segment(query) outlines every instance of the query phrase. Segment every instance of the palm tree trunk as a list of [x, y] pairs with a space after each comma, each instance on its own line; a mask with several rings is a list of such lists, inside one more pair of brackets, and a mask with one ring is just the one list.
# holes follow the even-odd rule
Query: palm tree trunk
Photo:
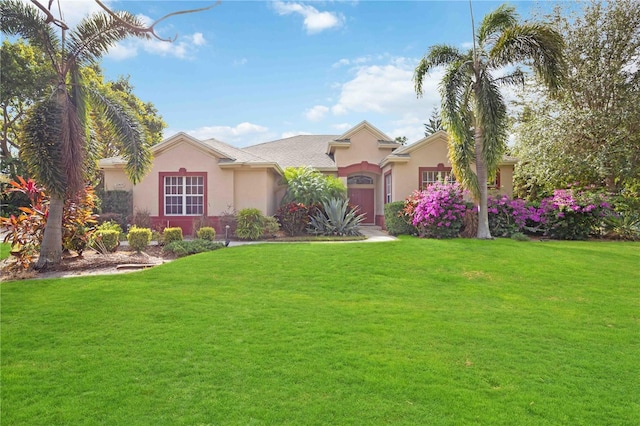
[[38, 270], [44, 270], [49, 266], [59, 264], [61, 260], [62, 252], [62, 222], [64, 203], [64, 198], [52, 194], [51, 196], [47, 220], [44, 231], [43, 240], [40, 249], [39, 257], [35, 267]]
[[487, 200], [488, 196], [487, 177], [487, 169], [483, 154], [483, 133], [481, 127], [476, 124], [474, 137], [475, 141], [475, 150], [476, 172], [478, 183], [479, 196], [478, 199], [479, 206], [478, 215], [478, 222], [477, 239], [493, 239], [490, 232], [488, 220], [488, 204]]

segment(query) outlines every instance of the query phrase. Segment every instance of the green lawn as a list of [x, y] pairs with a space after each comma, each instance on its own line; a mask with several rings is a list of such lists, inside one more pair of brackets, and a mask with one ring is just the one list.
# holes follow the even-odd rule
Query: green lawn
[[184, 258], [151, 270], [124, 275], [3, 283], [1, 287], [2, 424], [49, 425], [63, 424], [184, 425], [219, 424], [257, 425], [400, 424], [640, 425], [640, 244], [593, 242], [534, 242], [458, 240], [439, 241], [404, 238], [397, 242], [377, 243], [264, 244], [236, 247]]
[[2, 260], [8, 258], [10, 255], [10, 249], [11, 247], [9, 243], [0, 243], [0, 260]]

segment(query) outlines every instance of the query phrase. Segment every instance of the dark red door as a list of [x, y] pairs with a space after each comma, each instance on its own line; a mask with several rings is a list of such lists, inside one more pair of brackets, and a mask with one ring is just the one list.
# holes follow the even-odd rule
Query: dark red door
[[359, 206], [359, 213], [364, 214], [366, 216], [363, 222], [368, 224], [375, 223], [374, 196], [374, 188], [350, 188], [348, 191], [348, 196], [352, 205]]

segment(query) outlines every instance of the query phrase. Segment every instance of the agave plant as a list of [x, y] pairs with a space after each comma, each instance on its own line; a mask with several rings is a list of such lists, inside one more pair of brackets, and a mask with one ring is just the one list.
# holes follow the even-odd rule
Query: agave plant
[[365, 216], [362, 214], [358, 214], [356, 209], [350, 207], [347, 200], [334, 198], [322, 203], [322, 210], [310, 218], [308, 232], [312, 234], [319, 235], [352, 236], [360, 235], [359, 227]]

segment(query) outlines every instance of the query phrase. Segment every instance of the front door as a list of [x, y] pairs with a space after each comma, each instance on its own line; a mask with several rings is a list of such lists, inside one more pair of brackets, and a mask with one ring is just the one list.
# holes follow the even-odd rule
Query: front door
[[365, 214], [365, 218], [362, 223], [371, 224], [375, 224], [374, 195], [374, 188], [348, 188], [348, 196], [351, 204], [359, 207], [359, 214]]

